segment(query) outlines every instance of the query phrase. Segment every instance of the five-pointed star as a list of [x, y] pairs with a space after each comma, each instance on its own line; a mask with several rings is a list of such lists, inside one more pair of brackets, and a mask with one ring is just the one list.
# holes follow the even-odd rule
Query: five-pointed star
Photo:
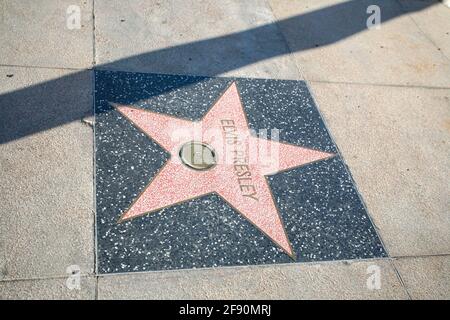
[[[233, 82], [200, 121], [194, 122], [154, 112], [116, 104], [116, 109], [142, 131], [155, 141], [171, 155], [169, 159], [131, 206], [121, 217], [119, 221], [127, 220], [211, 193], [217, 194], [290, 256], [295, 257], [265, 176], [334, 156], [332, 154], [266, 139], [262, 139], [251, 134], [236, 84]], [[195, 170], [183, 164], [179, 156], [181, 146], [190, 141], [199, 141], [211, 147], [217, 157], [217, 164], [205, 171]]]

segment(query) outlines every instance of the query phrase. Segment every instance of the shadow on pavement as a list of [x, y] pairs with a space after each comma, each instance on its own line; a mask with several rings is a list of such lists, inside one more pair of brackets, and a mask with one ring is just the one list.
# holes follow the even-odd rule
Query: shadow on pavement
[[[214, 38], [192, 42], [162, 49], [118, 60], [107, 64], [97, 65], [95, 69], [110, 70], [129, 70], [129, 66], [155, 66], [155, 73], [185, 74], [215, 76], [267, 59], [287, 54], [291, 51], [298, 52], [332, 44], [366, 30], [366, 21], [369, 15], [366, 11], [369, 5], [378, 4], [381, 9], [381, 22], [385, 23], [406, 13], [396, 2], [374, 0], [368, 1], [353, 0], [341, 3], [247, 30]], [[80, 84], [92, 79], [92, 71], [85, 70], [75, 72], [51, 81], [44, 82], [0, 95], [0, 143], [5, 143], [80, 119], [91, 114], [92, 106], [74, 107], [80, 105], [78, 95], [90, 95], [90, 89], [87, 93]], [[438, 3], [433, 1], [420, 2], [410, 10], [419, 11]], [[288, 46], [284, 42], [280, 46], [281, 30], [295, 39]], [[254, 47], [249, 47], [246, 43], [252, 43]], [[1, 81], [10, 81], [7, 77]]]

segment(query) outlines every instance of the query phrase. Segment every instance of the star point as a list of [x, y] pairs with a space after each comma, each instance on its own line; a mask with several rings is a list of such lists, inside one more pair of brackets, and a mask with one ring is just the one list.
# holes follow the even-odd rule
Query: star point
[[[128, 209], [119, 219], [119, 223], [193, 199], [215, 192], [227, 203], [292, 258], [296, 256], [286, 233], [283, 222], [265, 176], [331, 157], [333, 154], [276, 141], [256, 137], [251, 135], [245, 112], [239, 94], [237, 85], [233, 81], [199, 122], [195, 122], [129, 106], [115, 105], [115, 109], [149, 137], [170, 153], [170, 157]], [[181, 147], [190, 141], [206, 145], [217, 158], [217, 163], [206, 170], [196, 170], [184, 164], [179, 155]]]

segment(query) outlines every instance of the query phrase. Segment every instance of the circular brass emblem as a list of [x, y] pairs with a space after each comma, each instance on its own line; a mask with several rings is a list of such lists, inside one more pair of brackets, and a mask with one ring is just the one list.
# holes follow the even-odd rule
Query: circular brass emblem
[[193, 169], [198, 170], [207, 170], [213, 167], [216, 163], [216, 157], [214, 149], [210, 146], [204, 143], [192, 141], [183, 145], [180, 150], [179, 155], [183, 163], [187, 166]]

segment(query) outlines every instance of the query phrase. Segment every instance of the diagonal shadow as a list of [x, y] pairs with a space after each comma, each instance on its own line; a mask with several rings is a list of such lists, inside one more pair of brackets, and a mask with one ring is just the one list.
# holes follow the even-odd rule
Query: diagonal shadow
[[[293, 52], [298, 52], [332, 44], [366, 30], [367, 7], [372, 4], [380, 5], [382, 22], [385, 23], [406, 13], [398, 3], [379, 0], [351, 0], [250, 29], [218, 37], [183, 44], [133, 56], [97, 66], [96, 69], [120, 70], [129, 70], [141, 66], [155, 66], [155, 72], [161, 73], [215, 76], [261, 61]], [[76, 86], [92, 80], [91, 70], [83, 70], [55, 79], [6, 93], [0, 96], [0, 144], [8, 142], [80, 119], [90, 115], [92, 99], [89, 92], [84, 92]], [[438, 3], [434, 1], [420, 2], [407, 12], [419, 11]], [[289, 48], [279, 30], [296, 40], [289, 42]], [[80, 99], [87, 99], [82, 108], [74, 108], [73, 105], [80, 105]]]

